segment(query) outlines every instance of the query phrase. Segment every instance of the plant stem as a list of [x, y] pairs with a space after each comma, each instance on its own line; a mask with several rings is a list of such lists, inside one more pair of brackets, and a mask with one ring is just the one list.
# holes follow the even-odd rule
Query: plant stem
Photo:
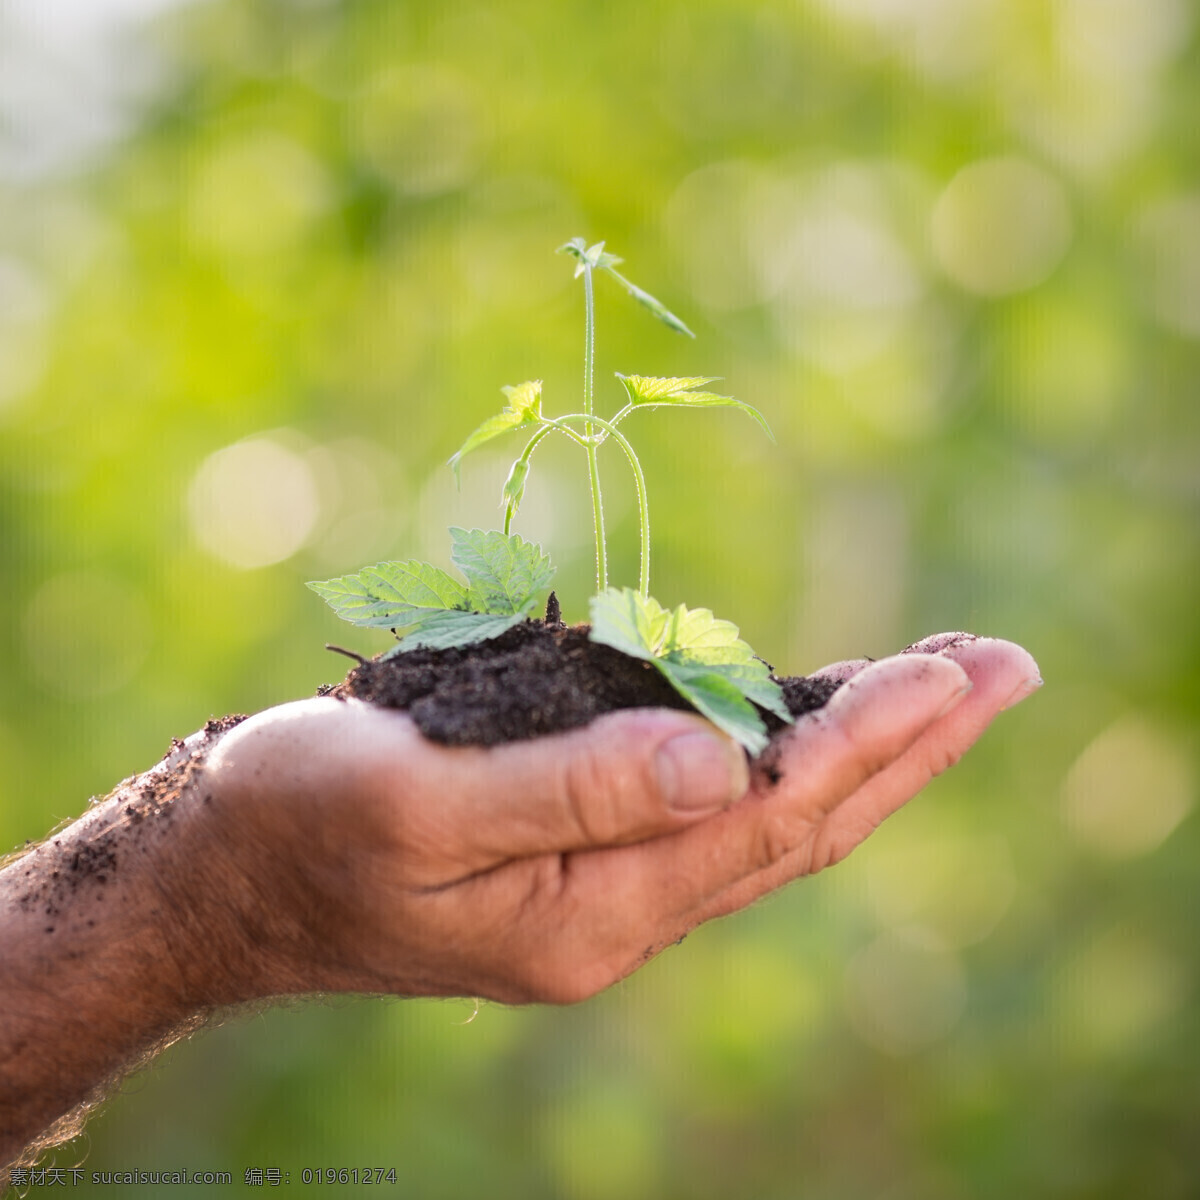
[[606, 544], [600, 478], [598, 468], [597, 447], [592, 441], [593, 429], [594, 337], [594, 302], [592, 268], [589, 262], [584, 264], [585, 311], [584, 402], [586, 448], [594, 524], [597, 590], [602, 592], [607, 586]]
[[[649, 596], [650, 533], [648, 509], [648, 499], [643, 471], [631, 443], [616, 427], [614, 423], [591, 414], [573, 414], [555, 419], [555, 427], [560, 427], [561, 423], [570, 420], [584, 420], [587, 428], [599, 426], [620, 445], [630, 464], [634, 475], [640, 522], [640, 559], [639, 590], [644, 598]], [[598, 438], [584, 438], [590, 457], [594, 457]], [[601, 586], [601, 591], [607, 585], [605, 581]]]

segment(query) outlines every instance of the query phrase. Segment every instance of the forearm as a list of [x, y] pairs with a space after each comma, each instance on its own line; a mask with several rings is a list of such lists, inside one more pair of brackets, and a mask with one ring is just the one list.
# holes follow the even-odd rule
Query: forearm
[[199, 1022], [216, 997], [207, 993], [200, 966], [189, 952], [191, 915], [184, 911], [191, 877], [208, 867], [196, 858], [201, 829], [203, 756], [222, 730], [215, 724], [174, 749], [156, 769], [126, 782], [79, 820], [0, 871], [0, 1125], [0, 1163], [10, 1163], [54, 1125], [54, 1141], [72, 1133], [60, 1124], [93, 1103], [113, 1079]]

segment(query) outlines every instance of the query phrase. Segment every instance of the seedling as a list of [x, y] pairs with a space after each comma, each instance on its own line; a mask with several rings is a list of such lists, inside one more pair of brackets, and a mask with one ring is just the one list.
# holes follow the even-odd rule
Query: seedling
[[[755, 754], [765, 747], [768, 736], [755, 704], [790, 722], [781, 690], [731, 622], [716, 619], [709, 609], [664, 608], [650, 596], [650, 522], [644, 474], [635, 450], [620, 426], [635, 409], [661, 407], [734, 407], [752, 417], [772, 436], [761, 412], [731, 397], [704, 390], [714, 377], [660, 378], [618, 374], [628, 400], [610, 419], [596, 415], [594, 403], [594, 273], [603, 272], [674, 331], [694, 337], [686, 325], [657, 300], [615, 270], [621, 259], [605, 251], [603, 242], [588, 247], [582, 238], [574, 238], [559, 249], [575, 259], [575, 276], [583, 278], [585, 301], [583, 410], [554, 418], [543, 413], [541, 380], [504, 388], [507, 406], [476, 428], [449, 461], [457, 479], [463, 457], [500, 435], [520, 429], [533, 431], [519, 457], [514, 461], [502, 489], [503, 532], [452, 528], [452, 559], [466, 578], [465, 585], [433, 565], [414, 561], [380, 563], [349, 576], [308, 584], [342, 617], [353, 624], [389, 628], [402, 639], [389, 655], [420, 647], [434, 649], [466, 646], [499, 636], [531, 615], [555, 571], [540, 549], [510, 532], [523, 498], [534, 451], [550, 433], [560, 433], [585, 451], [592, 503], [597, 593], [590, 601], [591, 639], [653, 664], [687, 701]], [[621, 447], [633, 474], [640, 524], [640, 562], [638, 589], [609, 587], [603, 503], [598, 468], [598, 451], [609, 439]]]

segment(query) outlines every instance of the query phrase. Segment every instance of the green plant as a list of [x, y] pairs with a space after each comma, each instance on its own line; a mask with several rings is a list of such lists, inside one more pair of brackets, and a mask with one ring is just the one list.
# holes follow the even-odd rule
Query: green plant
[[[551, 432], [565, 436], [585, 451], [592, 502], [597, 590], [590, 603], [591, 639], [653, 664], [694, 707], [757, 754], [767, 743], [766, 731], [755, 705], [791, 720], [781, 692], [765, 664], [738, 635], [737, 627], [704, 609], [665, 609], [650, 596], [650, 522], [644, 474], [633, 446], [619, 427], [635, 409], [653, 407], [734, 407], [752, 417], [772, 436], [761, 412], [731, 397], [702, 390], [714, 377], [661, 378], [618, 374], [628, 402], [610, 419], [596, 415], [594, 403], [594, 272], [608, 273], [630, 295], [675, 331], [694, 337], [686, 325], [655, 298], [615, 271], [620, 259], [604, 250], [604, 242], [588, 247], [582, 238], [574, 238], [559, 249], [576, 260], [576, 277], [584, 280], [585, 310], [583, 410], [552, 418], [543, 412], [541, 380], [504, 388], [506, 407], [477, 427], [449, 461], [457, 479], [463, 457], [499, 436], [520, 429], [533, 430], [520, 456], [514, 461], [502, 489], [503, 532], [452, 529], [453, 560], [467, 578], [465, 585], [433, 565], [414, 561], [381, 563], [354, 574], [309, 584], [342, 617], [354, 624], [406, 631], [392, 654], [410, 649], [459, 647], [496, 637], [531, 615], [554, 570], [541, 550], [510, 532], [522, 500], [534, 451]], [[597, 451], [610, 439], [622, 449], [633, 474], [640, 524], [639, 589], [610, 587]]]

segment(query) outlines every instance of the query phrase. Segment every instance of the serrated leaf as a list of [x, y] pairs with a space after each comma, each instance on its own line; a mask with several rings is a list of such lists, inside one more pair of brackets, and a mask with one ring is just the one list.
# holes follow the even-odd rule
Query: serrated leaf
[[769, 669], [740, 638], [735, 624], [715, 618], [709, 609], [688, 610], [684, 604], [668, 612], [652, 598], [644, 597], [632, 589], [609, 588], [591, 600], [592, 640], [654, 664], [678, 692], [707, 717], [757, 755], [766, 744], [765, 728], [750, 701], [772, 712], [787, 722], [791, 720], [779, 686], [770, 679]]
[[442, 610], [425, 614], [403, 640], [390, 650], [385, 657], [390, 657], [415, 649], [444, 649], [470, 645], [497, 637], [525, 620], [525, 613], [507, 614], [484, 613], [453, 610]]
[[707, 663], [700, 661], [691, 661], [671, 655], [660, 660], [670, 665], [673, 679], [685, 683], [708, 674], [718, 674], [737, 688], [741, 695], [788, 723], [793, 720], [784, 700], [780, 687], [771, 678], [766, 664], [755, 658], [752, 663]]
[[668, 669], [663, 672], [675, 688], [703, 715], [745, 747], [751, 755], [758, 755], [766, 748], [769, 738], [763, 721], [735, 682], [714, 672], [698, 673], [684, 680]]
[[419, 613], [467, 608], [468, 589], [445, 572], [430, 564], [411, 560], [379, 563], [353, 574], [324, 581], [314, 581], [307, 584], [343, 619], [360, 626], [389, 628], [406, 626], [419, 619]]
[[462, 457], [496, 437], [512, 430], [541, 423], [541, 380], [534, 380], [501, 389], [509, 402], [502, 412], [486, 419], [467, 438], [463, 444], [448, 461], [458, 481]]
[[771, 440], [775, 441], [773, 433], [764, 416], [755, 407], [730, 397], [711, 392], [693, 390], [714, 381], [717, 377], [656, 378], [617, 373], [634, 406], [652, 406], [667, 405], [697, 407], [733, 407], [745, 413], [757, 421]]
[[356, 625], [408, 630], [392, 653], [421, 647], [442, 649], [491, 639], [520, 623], [537, 603], [541, 591], [548, 585], [555, 571], [539, 547], [515, 535], [455, 528], [450, 530], [454, 544], [453, 557], [468, 579], [466, 586], [432, 564], [414, 561], [380, 563], [352, 575], [308, 583], [342, 618]]
[[532, 380], [516, 385], [508, 385], [501, 388], [508, 401], [508, 408], [520, 415], [528, 421], [537, 421], [541, 419], [541, 398], [542, 380]]
[[610, 646], [630, 656], [654, 662], [670, 615], [651, 597], [643, 597], [633, 589], [610, 587], [592, 598], [589, 604], [592, 626], [590, 640]]
[[456, 527], [450, 529], [453, 546], [451, 558], [468, 579], [468, 608], [494, 614], [527, 614], [536, 603], [540, 592], [548, 586], [554, 574], [554, 568], [540, 547], [515, 535], [506, 535], [497, 531], [469, 530]]

